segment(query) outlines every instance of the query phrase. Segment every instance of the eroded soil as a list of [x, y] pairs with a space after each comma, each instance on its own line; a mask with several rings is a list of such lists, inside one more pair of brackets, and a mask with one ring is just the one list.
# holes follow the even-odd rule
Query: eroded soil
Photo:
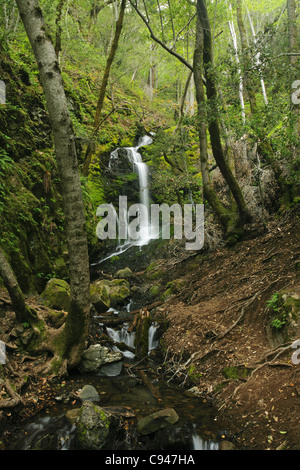
[[300, 338], [300, 322], [293, 323], [293, 328], [277, 330], [271, 327], [271, 314], [266, 302], [279, 291], [289, 292], [297, 298], [300, 294], [299, 270], [300, 250], [299, 212], [295, 209], [280, 220], [273, 222], [265, 233], [231, 247], [224, 247], [217, 252], [181, 263], [177, 273], [185, 287], [163, 306], [170, 325], [164, 336], [165, 347], [169, 349], [169, 356], [184, 354], [185, 359], [195, 355], [190, 363], [193, 376], [202, 396], [211, 398], [219, 410], [218, 417], [235, 435], [237, 444], [242, 448], [253, 449], [300, 449], [299, 423], [300, 367], [292, 359], [293, 350], [290, 343]]

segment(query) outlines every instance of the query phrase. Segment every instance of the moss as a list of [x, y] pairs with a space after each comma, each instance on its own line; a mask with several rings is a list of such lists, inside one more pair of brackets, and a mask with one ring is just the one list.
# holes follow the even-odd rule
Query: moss
[[284, 291], [280, 293], [276, 293], [271, 297], [267, 303], [271, 313], [271, 317], [270, 319], [272, 327], [278, 330], [282, 329], [286, 326], [293, 321], [297, 321], [300, 308], [300, 298], [298, 295]]
[[68, 311], [69, 307], [70, 299], [70, 289], [69, 285], [66, 281], [58, 279], [51, 279], [47, 284], [45, 289], [41, 295], [41, 297], [46, 305], [51, 308], [58, 310], [63, 310]]
[[150, 287], [149, 294], [152, 299], [153, 299], [159, 296], [159, 295], [161, 291], [161, 287], [158, 285], [154, 285]]
[[235, 380], [244, 379], [248, 376], [249, 372], [249, 371], [246, 367], [242, 367], [228, 366], [229, 367], [225, 367], [222, 372], [225, 378], [228, 379]]
[[161, 296], [162, 297], [160, 297], [162, 301], [166, 301], [168, 298], [172, 296], [173, 292], [172, 293], [172, 288], [168, 288]]

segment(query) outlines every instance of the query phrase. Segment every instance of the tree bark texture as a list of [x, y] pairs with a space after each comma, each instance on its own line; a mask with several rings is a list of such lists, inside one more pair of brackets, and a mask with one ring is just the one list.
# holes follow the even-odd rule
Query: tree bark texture
[[210, 25], [205, 0], [197, 0], [197, 11], [198, 19], [204, 35], [203, 61], [206, 84], [206, 89], [207, 101], [210, 110], [209, 123], [208, 127], [209, 131], [213, 154], [216, 162], [236, 202], [239, 213], [240, 223], [242, 226], [249, 220], [249, 216], [243, 195], [239, 185], [225, 158], [221, 140], [220, 129], [218, 115], [218, 97], [215, 73], [213, 69], [212, 42], [212, 38]]
[[64, 205], [65, 221], [69, 255], [69, 269], [71, 294], [69, 311], [65, 327], [63, 351], [63, 356], [68, 357], [70, 366], [75, 365], [79, 362], [83, 350], [88, 329], [90, 302], [89, 286], [90, 282], [88, 248], [85, 221], [85, 216], [73, 129], [70, 117], [60, 71], [55, 50], [46, 27], [38, 0], [16, 0], [22, 20], [30, 42], [39, 68], [40, 78], [44, 91], [53, 131], [56, 156]]

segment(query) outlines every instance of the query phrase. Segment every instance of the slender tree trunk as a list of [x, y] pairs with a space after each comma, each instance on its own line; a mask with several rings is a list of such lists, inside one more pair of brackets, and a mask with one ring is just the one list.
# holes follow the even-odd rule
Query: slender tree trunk
[[[292, 81], [299, 79], [298, 72], [296, 66], [297, 62], [300, 58], [292, 53], [298, 53], [298, 34], [297, 25], [296, 4], [295, 0], [287, 0], [288, 23], [289, 33], [289, 47], [291, 55], [290, 56], [290, 63], [292, 70]], [[295, 131], [296, 135], [300, 138], [300, 118], [299, 114], [300, 112], [299, 105], [295, 105], [292, 109], [295, 117]], [[297, 150], [295, 147], [294, 154], [295, 158], [297, 154]]]
[[[239, 86], [239, 96], [241, 108], [242, 118], [243, 124], [245, 124], [246, 120], [245, 115], [245, 111], [244, 96], [243, 91], [244, 93], [244, 87], [242, 73], [240, 66], [240, 62], [238, 54], [238, 46], [236, 34], [234, 24], [232, 20], [230, 20], [229, 23], [229, 27], [232, 39], [233, 45], [234, 48], [236, 61], [238, 66]], [[232, 10], [231, 5], [229, 6], [230, 14]]]
[[218, 115], [218, 97], [215, 74], [213, 70], [212, 42], [211, 31], [205, 0], [197, 0], [197, 13], [204, 35], [204, 44], [203, 59], [206, 84], [207, 101], [210, 108], [209, 131], [213, 154], [216, 162], [235, 200], [239, 212], [240, 224], [242, 227], [250, 218], [242, 192], [238, 183], [230, 167], [226, 161], [221, 141], [220, 130]]
[[80, 360], [88, 331], [90, 303], [89, 286], [90, 281], [89, 270], [89, 261], [87, 239], [85, 224], [85, 216], [73, 129], [56, 54], [45, 24], [38, 0], [16, 0], [23, 23], [36, 58], [39, 69], [42, 84], [52, 125], [56, 155], [61, 185], [64, 206], [66, 229], [66, 237], [68, 241], [70, 285], [71, 290], [70, 305], [64, 331], [64, 340], [60, 347], [61, 356], [68, 359], [69, 367], [76, 365]]
[[97, 127], [100, 121], [101, 113], [103, 106], [105, 95], [106, 90], [109, 78], [111, 68], [118, 46], [119, 40], [123, 26], [124, 16], [125, 14], [126, 0], [122, 0], [118, 19], [116, 25], [115, 33], [114, 37], [107, 60], [99, 93], [99, 96], [96, 111], [94, 125], [95, 129]]
[[241, 0], [237, 0], [236, 5], [237, 17], [237, 21], [240, 34], [242, 52], [243, 54], [243, 66], [245, 82], [245, 86], [247, 91], [249, 101], [252, 115], [257, 112], [257, 104], [255, 92], [255, 88], [249, 70], [251, 65], [251, 61], [249, 47], [247, 38], [246, 31], [243, 19], [242, 5]]
[[[265, 84], [264, 79], [262, 75], [261, 68], [260, 54], [259, 52], [256, 56], [256, 63], [259, 69], [260, 79], [262, 91], [263, 96], [265, 104], [268, 105], [268, 99]], [[252, 19], [249, 11], [247, 7], [247, 13], [251, 29], [254, 41], [255, 46], [257, 42], [256, 39], [256, 34], [252, 20]]]
[[206, 99], [203, 82], [203, 61], [204, 39], [204, 34], [203, 29], [201, 26], [200, 19], [198, 16], [196, 28], [196, 36], [193, 65], [196, 95], [196, 99], [198, 107], [198, 126], [200, 150], [200, 162], [203, 186], [203, 195], [210, 205], [225, 231], [227, 230], [229, 220], [229, 216], [226, 211], [213, 188], [209, 168], [207, 153], [207, 130], [205, 106]]
[[[107, 86], [108, 85], [111, 67], [117, 50], [120, 37], [123, 26], [123, 23], [125, 14], [126, 0], [122, 0], [119, 16], [116, 25], [115, 33], [107, 60], [100, 88], [98, 100], [96, 110], [94, 122], [94, 127], [93, 140], [97, 133], [101, 119], [101, 114], [103, 107]], [[88, 176], [89, 168], [94, 150], [95, 147], [94, 142], [91, 141], [88, 145], [86, 153], [85, 161], [83, 171], [83, 176]]]
[[[290, 53], [295, 53], [299, 52], [298, 49], [298, 33], [297, 28], [296, 5], [296, 1], [294, 0], [287, 0], [288, 23], [289, 33], [289, 39]], [[293, 67], [296, 64], [298, 59], [297, 56], [290, 55], [290, 62]]]

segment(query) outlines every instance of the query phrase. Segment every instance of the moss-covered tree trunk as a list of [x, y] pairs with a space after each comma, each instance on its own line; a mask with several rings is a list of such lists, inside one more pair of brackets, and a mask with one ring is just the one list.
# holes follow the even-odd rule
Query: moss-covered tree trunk
[[70, 367], [76, 365], [80, 360], [85, 344], [89, 322], [90, 298], [89, 287], [90, 281], [88, 248], [85, 224], [85, 216], [76, 151], [74, 134], [62, 81], [61, 75], [54, 47], [49, 35], [38, 0], [16, 0], [21, 17], [36, 59], [51, 121], [64, 206], [66, 229], [66, 237], [68, 244], [70, 284], [71, 291], [69, 312], [63, 334], [63, 341], [59, 346], [59, 353], [62, 359], [67, 360]]
[[146, 309], [137, 314], [134, 323], [136, 328], [135, 345], [135, 351], [137, 359], [141, 360], [148, 357], [149, 345], [149, 329], [152, 322], [149, 311]]
[[209, 122], [208, 126], [213, 153], [216, 162], [235, 200], [239, 214], [239, 220], [234, 224], [242, 226], [250, 219], [244, 198], [238, 182], [226, 160], [221, 141], [218, 106], [218, 98], [216, 76], [213, 68], [214, 64], [212, 48], [212, 37], [209, 19], [205, 0], [197, 0], [197, 16], [203, 31], [203, 42], [204, 40], [203, 57], [204, 71], [206, 82], [207, 103], [209, 108], [210, 116], [208, 116]]
[[193, 63], [195, 87], [196, 95], [196, 99], [198, 106], [197, 110], [200, 153], [200, 162], [203, 186], [203, 195], [210, 205], [225, 230], [227, 230], [229, 215], [219, 199], [213, 187], [209, 170], [207, 147], [207, 129], [205, 105], [206, 100], [203, 82], [203, 60], [204, 38], [203, 30], [198, 17], [196, 28], [196, 37]]

